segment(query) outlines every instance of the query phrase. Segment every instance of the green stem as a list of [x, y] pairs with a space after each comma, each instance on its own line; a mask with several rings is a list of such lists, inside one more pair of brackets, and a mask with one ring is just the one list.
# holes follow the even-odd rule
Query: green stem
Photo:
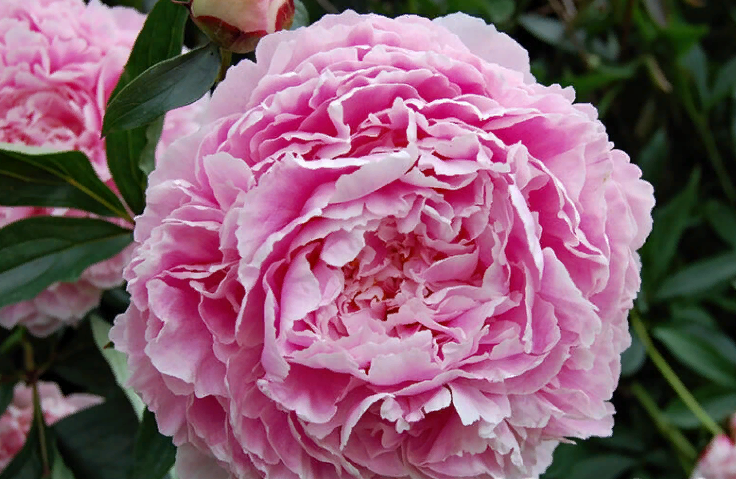
[[220, 48], [221, 63], [216, 82], [217, 83], [221, 82], [225, 77], [227, 71], [231, 64], [232, 60], [232, 51], [222, 48]]
[[630, 390], [650, 416], [659, 430], [672, 444], [680, 453], [678, 457], [685, 471], [690, 473], [692, 462], [697, 458], [697, 451], [684, 435], [677, 429], [673, 427], [663, 415], [656, 403], [644, 388], [638, 382], [634, 382], [631, 386]]
[[636, 311], [632, 309], [630, 316], [633, 328], [644, 345], [648, 355], [665, 379], [675, 391], [690, 410], [709, 431], [714, 435], [724, 434], [724, 432], [702, 407], [694, 396], [690, 392], [664, 358], [655, 347], [644, 325]]
[[37, 382], [35, 380], [32, 384], [34, 407], [34, 416], [38, 430], [43, 471], [43, 477], [49, 476], [51, 472], [49, 457], [47, 447], [45, 425], [43, 418], [43, 413], [41, 407], [40, 396], [38, 392]]

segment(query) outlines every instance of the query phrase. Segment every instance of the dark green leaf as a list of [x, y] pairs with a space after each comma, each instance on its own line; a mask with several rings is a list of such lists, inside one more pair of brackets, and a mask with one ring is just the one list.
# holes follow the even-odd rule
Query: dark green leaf
[[113, 372], [98, 349], [93, 334], [90, 320], [86, 320], [75, 330], [70, 334], [68, 340], [58, 353], [58, 359], [52, 364], [51, 372], [75, 384], [83, 387], [85, 391], [107, 397], [117, 393], [118, 387]]
[[[123, 72], [112, 94], [111, 99], [128, 84], [151, 66], [180, 54], [182, 50], [185, 24], [189, 15], [186, 8], [169, 0], [159, 0], [147, 16], [146, 21], [136, 40]], [[155, 131], [142, 126], [136, 129], [112, 133], [106, 137], [106, 146], [108, 167], [118, 188], [131, 210], [136, 214], [141, 214], [145, 204], [144, 196], [147, 180], [144, 170], [150, 169], [151, 158], [159, 138]]]
[[645, 362], [646, 356], [646, 352], [643, 345], [636, 335], [632, 335], [632, 343], [630, 347], [623, 352], [621, 359], [621, 375], [625, 377], [630, 376], [638, 372]]
[[0, 307], [32, 298], [55, 282], [74, 281], [89, 266], [117, 254], [132, 241], [132, 232], [104, 220], [83, 218], [39, 216], [16, 221], [0, 229]]
[[60, 420], [53, 427], [57, 437], [57, 447], [65, 462], [77, 479], [126, 479], [133, 464], [133, 453], [135, 437], [138, 426], [138, 421], [125, 395], [120, 391], [115, 395], [107, 399], [104, 403], [84, 410]]
[[713, 343], [699, 336], [694, 335], [685, 328], [667, 327], [654, 328], [653, 335], [663, 343], [674, 357], [701, 375], [717, 383], [736, 390], [736, 364], [728, 359]]
[[170, 470], [174, 463], [176, 449], [173, 444], [171, 438], [160, 433], [153, 413], [146, 408], [137, 434], [134, 452], [134, 465], [128, 479], [161, 479]]
[[719, 236], [723, 240], [736, 248], [736, 210], [715, 199], [708, 202], [705, 207], [705, 216], [708, 222], [713, 229]]
[[292, 24], [290, 29], [294, 30], [298, 28], [307, 26], [310, 24], [309, 17], [309, 13], [304, 3], [300, 0], [294, 0], [295, 8], [295, 12]]
[[106, 216], [129, 217], [118, 197], [100, 180], [85, 154], [78, 151], [54, 152], [39, 148], [25, 147], [0, 143], [0, 206], [15, 206], [64, 207], [79, 209]]
[[146, 145], [141, 152], [139, 164], [139, 169], [143, 172], [146, 177], [155, 169], [155, 153], [157, 144], [163, 130], [164, 122], [164, 116], [161, 116], [145, 127]]
[[618, 422], [614, 425], [613, 434], [609, 437], [590, 439], [597, 445], [602, 446], [608, 449], [612, 449], [640, 454], [646, 450], [647, 446], [640, 433], [633, 428], [627, 426], [625, 423]]
[[484, 10], [491, 21], [496, 24], [508, 21], [512, 16], [515, 10], [515, 4], [514, 0], [485, 0], [482, 2], [484, 5]]
[[704, 293], [717, 286], [728, 281], [736, 276], [736, 251], [712, 256], [707, 259], [693, 263], [669, 277], [662, 283], [655, 297], [656, 300], [663, 300], [679, 296], [690, 296]]
[[51, 479], [76, 479], [71, 471], [65, 464], [62, 459], [60, 454], [56, 451], [55, 455], [55, 459], [52, 468]]
[[700, 179], [700, 171], [696, 169], [691, 176], [686, 188], [664, 206], [656, 209], [654, 213], [654, 221], [653, 230], [643, 249], [643, 255], [647, 266], [643, 269], [643, 273], [650, 284], [657, 284], [661, 278], [667, 271], [676, 252], [680, 239], [686, 228], [691, 217], [691, 213], [697, 202]]
[[716, 321], [704, 308], [693, 305], [692, 306], [678, 307], [672, 307], [672, 317], [673, 321], [688, 325], [699, 325], [713, 328], [716, 327]]
[[494, 24], [498, 24], [506, 22], [512, 17], [515, 9], [515, 2], [512, 0], [451, 0], [447, 2], [447, 7], [449, 11], [464, 11], [472, 15], [482, 16], [488, 19]]
[[666, 29], [662, 32], [669, 41], [672, 47], [672, 53], [676, 58], [686, 53], [699, 41], [708, 34], [709, 29], [708, 25], [699, 25], [678, 20], [670, 23]]
[[552, 464], [541, 477], [543, 479], [567, 479], [568, 475], [575, 465], [591, 455], [593, 453], [586, 442], [579, 444], [562, 444], [557, 447], [554, 452], [554, 458]]
[[6, 355], [15, 349], [21, 346], [21, 342], [25, 336], [25, 328], [22, 326], [17, 326], [12, 332], [0, 345], [0, 355]]
[[[721, 388], [717, 386], [708, 386], [692, 392], [700, 404], [714, 421], [719, 422], [724, 420], [736, 411], [736, 392], [725, 391]], [[663, 412], [669, 421], [676, 426], [685, 429], [694, 429], [702, 426], [701, 422], [679, 398], [674, 398], [668, 405]]]
[[685, 68], [694, 82], [696, 89], [702, 105], [708, 105], [710, 100], [710, 94], [708, 86], [708, 62], [703, 48], [699, 44], [695, 44], [680, 60], [681, 65]]
[[138, 395], [130, 388], [127, 385], [130, 374], [128, 369], [127, 356], [123, 353], [107, 346], [110, 343], [109, 334], [111, 327], [112, 326], [94, 313], [89, 316], [90, 324], [95, 343], [99, 351], [106, 361], [112, 371], [116, 381], [128, 398], [131, 405], [137, 416], [141, 418], [146, 406]]
[[10, 403], [12, 402], [14, 394], [15, 381], [9, 381], [0, 383], [0, 416], [4, 413]]
[[147, 70], [127, 85], [110, 101], [104, 118], [102, 131], [104, 135], [117, 130], [125, 130], [142, 126], [154, 121], [168, 111], [193, 103], [207, 93], [216, 80], [221, 60], [218, 46], [211, 43], [180, 56], [158, 63]]
[[565, 479], [588, 479], [592, 478], [599, 479], [616, 479], [627, 470], [633, 467], [637, 464], [637, 460], [631, 457], [619, 454], [603, 454], [589, 457], [588, 457], [577, 463], [572, 469], [570, 473]]
[[665, 162], [669, 157], [669, 143], [667, 137], [666, 129], [662, 128], [655, 133], [641, 151], [639, 155], [637, 163], [642, 170], [642, 175], [645, 180], [656, 183], [662, 172]]
[[104, 291], [102, 296], [101, 305], [103, 312], [110, 313], [104, 317], [113, 318], [119, 314], [121, 314], [126, 311], [130, 304], [130, 294], [126, 291], [124, 287], [119, 287]]
[[736, 90], [736, 57], [734, 57], [720, 68], [716, 76], [710, 100], [709, 108], [713, 106], [719, 102], [725, 100], [728, 96], [733, 94]]
[[663, 0], [645, 0], [644, 4], [649, 15], [659, 26], [665, 26], [667, 23], [667, 18], [666, 7]]
[[[735, 154], [736, 152], [736, 105], [732, 109], [732, 115], [730, 129], [730, 133], [732, 145]], [[732, 103], [736, 104], [736, 95]]]
[[519, 16], [519, 24], [538, 39], [552, 45], [557, 45], [561, 43], [565, 37], [565, 26], [558, 20], [536, 14], [524, 14]]
[[619, 66], [615, 66], [601, 65], [593, 72], [582, 75], [574, 76], [566, 76], [563, 82], [564, 85], [569, 85], [573, 86], [576, 92], [576, 96], [585, 97], [594, 91], [615, 82], [632, 78], [635, 74], [638, 67], [638, 63], [631, 63]]
[[23, 447], [15, 456], [12, 460], [0, 473], [0, 479], [40, 479], [44, 473], [42, 454], [42, 443], [44, 443], [44, 447], [47, 452], [49, 464], [50, 466], [55, 459], [54, 436], [53, 430], [40, 423], [33, 419], [30, 430]]

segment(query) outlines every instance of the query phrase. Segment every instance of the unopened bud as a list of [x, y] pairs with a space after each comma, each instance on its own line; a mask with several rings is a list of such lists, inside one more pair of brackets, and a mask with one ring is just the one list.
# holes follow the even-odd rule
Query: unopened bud
[[246, 53], [254, 50], [259, 39], [267, 34], [290, 28], [293, 20], [295, 11], [294, 0], [192, 0], [189, 6], [192, 18], [196, 25], [215, 42], [224, 48], [236, 53]]

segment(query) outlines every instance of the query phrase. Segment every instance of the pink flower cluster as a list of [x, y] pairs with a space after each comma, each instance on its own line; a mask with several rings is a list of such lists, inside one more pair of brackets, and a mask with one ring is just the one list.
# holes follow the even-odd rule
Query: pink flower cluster
[[208, 477], [315, 478], [535, 478], [551, 463], [552, 451], [561, 440], [611, 434], [613, 407], [609, 402], [620, 374], [620, 354], [630, 343], [626, 317], [640, 285], [637, 250], [651, 230], [652, 189], [626, 154], [612, 147], [592, 105], [574, 103], [574, 90], [535, 83], [524, 48], [480, 20], [459, 13], [432, 21], [410, 15], [396, 19], [347, 12], [299, 29], [266, 36], [256, 50], [257, 62], [243, 61], [231, 70], [212, 96], [202, 130], [173, 144], [150, 177], [146, 209], [135, 225], [136, 250], [125, 274], [133, 303], [110, 332], [117, 348], [128, 354], [132, 385], [157, 416], [159, 427], [179, 445], [180, 478]]
[[[118, 80], [145, 17], [131, 8], [110, 8], [94, 0], [88, 6], [81, 0], [1, 0], [0, 5], [0, 142], [45, 147], [60, 150], [78, 150], [87, 154], [101, 180], [115, 188], [106, 164], [105, 143], [99, 136], [106, 103]], [[120, 285], [122, 281], [122, 269], [131, 256], [128, 250], [109, 260], [90, 267], [76, 283], [56, 283], [31, 300], [8, 306], [0, 310], [0, 326], [9, 328], [22, 323], [35, 335], [46, 336], [66, 324], [75, 324], [90, 310], [98, 305], [102, 290]], [[197, 129], [196, 117], [202, 104], [174, 111], [167, 118], [159, 150], [179, 136], [188, 134]], [[0, 228], [15, 220], [38, 215], [79, 215], [81, 213], [60, 208], [0, 207]]]
[[[4, 469], [16, 454], [22, 449], [30, 430], [33, 419], [33, 392], [31, 387], [19, 382], [15, 387], [12, 401], [4, 413], [0, 417], [0, 472]], [[42, 410], [46, 424], [50, 425], [61, 419], [88, 407], [99, 404], [104, 400], [100, 397], [88, 394], [73, 394], [64, 396], [56, 383], [46, 382], [37, 382]]]
[[728, 436], [724, 434], [716, 436], [710, 443], [701, 456], [691, 476], [691, 479], [736, 479], [736, 442], [733, 435], [736, 435], [736, 413], [731, 417], [730, 426], [732, 436]]

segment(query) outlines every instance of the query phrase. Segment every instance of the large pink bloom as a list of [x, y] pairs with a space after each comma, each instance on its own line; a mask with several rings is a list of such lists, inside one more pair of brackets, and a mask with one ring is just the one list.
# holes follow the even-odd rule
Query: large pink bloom
[[[20, 383], [15, 386], [12, 401], [4, 413], [0, 416], [0, 472], [4, 469], [12, 459], [22, 448], [28, 435], [33, 419], [33, 396], [32, 387]], [[56, 383], [46, 382], [38, 382], [38, 387], [42, 410], [46, 424], [50, 425], [65, 417], [88, 407], [98, 404], [104, 400], [100, 397], [88, 394], [72, 394], [68, 396], [64, 396]]]
[[[0, 142], [45, 147], [61, 150], [80, 150], [87, 154], [100, 178], [114, 188], [106, 163], [105, 144], [100, 135], [102, 120], [107, 99], [115, 86], [145, 17], [133, 9], [107, 7], [94, 0], [87, 7], [82, 0], [1, 0], [0, 5]], [[34, 334], [44, 336], [67, 324], [75, 324], [90, 310], [98, 305], [102, 290], [122, 284], [122, 269], [130, 257], [130, 251], [125, 251], [109, 260], [90, 267], [76, 283], [56, 283], [33, 299], [0, 309], [0, 325], [9, 328], [22, 323]], [[168, 116], [159, 150], [179, 136], [191, 133], [198, 127], [194, 117], [201, 108], [201, 104], [174, 111]], [[19, 219], [37, 215], [80, 215], [60, 208], [1, 207], [0, 212], [0, 227]]]
[[613, 408], [609, 400], [620, 376], [620, 353], [630, 344], [626, 316], [640, 285], [637, 253], [651, 228], [652, 189], [624, 152], [613, 149], [592, 105], [573, 104], [573, 90], [538, 85], [530, 74], [527, 53], [514, 41], [479, 20], [459, 13], [432, 22], [413, 16], [394, 19], [349, 13], [326, 17], [310, 27], [266, 36], [257, 48], [257, 63], [241, 62], [215, 91], [201, 131], [173, 144], [150, 178], [147, 209], [136, 224], [137, 249], [125, 274], [133, 303], [110, 332], [117, 348], [128, 354], [133, 386], [156, 413], [160, 428], [179, 446], [180, 477], [295, 478], [530, 478], [544, 471], [559, 440], [611, 434]]

